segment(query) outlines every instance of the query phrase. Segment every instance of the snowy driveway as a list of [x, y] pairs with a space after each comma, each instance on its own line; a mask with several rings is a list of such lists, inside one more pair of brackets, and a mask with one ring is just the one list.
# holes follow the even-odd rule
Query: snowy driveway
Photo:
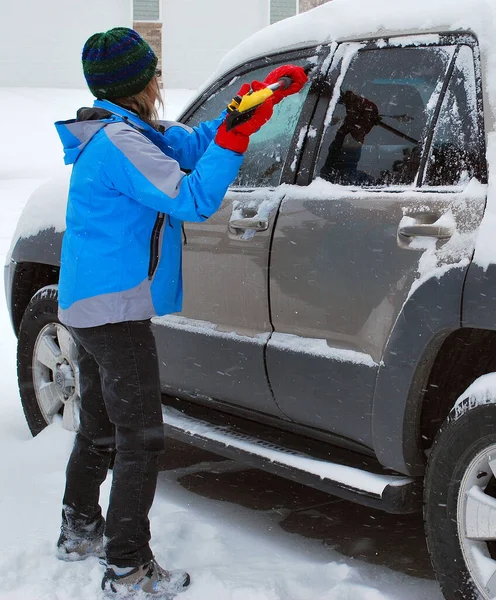
[[[441, 600], [441, 595], [431, 573], [427, 559], [420, 515], [397, 517], [350, 504], [266, 474], [243, 469], [238, 465], [175, 444], [169, 451], [151, 515], [153, 548], [160, 563], [169, 568], [185, 567], [192, 573], [193, 586], [181, 596], [181, 600]], [[0, 299], [0, 353], [2, 381], [0, 400], [0, 599], [19, 600], [97, 600], [103, 570], [96, 559], [70, 564], [59, 562], [53, 555], [59, 525], [65, 466], [74, 438], [56, 423], [32, 440], [24, 420], [18, 394], [15, 372], [15, 340], [7, 315], [2, 288]], [[0, 255], [3, 264], [17, 220], [30, 192], [55, 171], [62, 156], [52, 124], [54, 120], [70, 118], [80, 105], [91, 101], [87, 92], [66, 90], [0, 89], [0, 124], [2, 132], [0, 151]], [[171, 90], [168, 117], [174, 118], [180, 105], [191, 95], [188, 91]], [[109, 487], [108, 479], [102, 491], [102, 504], [105, 508]]]

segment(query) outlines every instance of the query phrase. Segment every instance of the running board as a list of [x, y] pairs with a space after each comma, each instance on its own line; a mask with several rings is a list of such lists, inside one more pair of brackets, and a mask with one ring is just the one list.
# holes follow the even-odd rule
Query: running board
[[178, 410], [167, 406], [162, 406], [166, 436], [177, 440], [195, 445], [222, 456], [300, 483], [344, 499], [392, 513], [400, 514], [415, 512], [421, 509], [422, 501], [422, 493], [421, 480], [399, 475], [379, 474], [336, 462], [325, 461], [300, 452], [294, 451], [240, 432], [229, 426], [220, 426], [189, 416]]

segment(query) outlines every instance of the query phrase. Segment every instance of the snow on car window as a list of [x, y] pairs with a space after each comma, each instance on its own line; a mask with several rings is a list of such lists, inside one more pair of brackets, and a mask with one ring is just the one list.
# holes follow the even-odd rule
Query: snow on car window
[[449, 185], [462, 185], [468, 183], [472, 177], [476, 176], [480, 153], [479, 130], [477, 116], [477, 107], [474, 62], [471, 48], [463, 46], [460, 50], [441, 109], [439, 117], [435, 130], [429, 156], [425, 183], [432, 186]]
[[282, 171], [304, 102], [311, 86], [307, 85], [299, 93], [288, 97], [282, 102], [274, 107], [274, 114], [268, 123], [251, 137], [250, 144], [238, 176], [233, 185], [244, 187], [275, 186], [279, 184]]
[[332, 103], [335, 107], [320, 149], [315, 175], [333, 183], [344, 185], [362, 186], [413, 185], [419, 169], [425, 135], [432, 117], [431, 99], [439, 90], [454, 52], [455, 47], [388, 47], [356, 50], [355, 44], [344, 54], [343, 63], [352, 55], [349, 67], [343, 77], [344, 66], [340, 67], [341, 71]]
[[[244, 159], [237, 178], [233, 183], [233, 187], [273, 187], [279, 184], [282, 171], [297, 124], [310, 86], [306, 85], [299, 93], [288, 97], [274, 107], [274, 114], [268, 123], [259, 131], [251, 136], [249, 148], [245, 154]], [[186, 122], [189, 126], [193, 127], [203, 121], [214, 119], [222, 112], [237, 93], [243, 82], [263, 81], [270, 71], [283, 63], [279, 62], [260, 67], [231, 79], [228, 83], [211, 94], [192, 116]], [[317, 59], [316, 55], [291, 59], [292, 64], [304, 66], [315, 66]]]

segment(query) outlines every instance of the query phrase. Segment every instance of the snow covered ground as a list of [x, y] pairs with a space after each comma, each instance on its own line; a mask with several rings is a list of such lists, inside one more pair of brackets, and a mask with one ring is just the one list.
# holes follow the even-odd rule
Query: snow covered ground
[[[366, 564], [343, 556], [324, 547], [321, 541], [285, 532], [267, 513], [203, 497], [186, 490], [177, 480], [184, 471], [162, 473], [151, 517], [154, 551], [159, 562], [170, 568], [187, 568], [192, 575], [193, 585], [181, 598], [188, 600], [439, 600], [441, 595], [435, 582], [405, 576], [383, 567]], [[96, 559], [70, 564], [60, 562], [53, 555], [58, 531], [65, 467], [74, 435], [64, 431], [57, 422], [33, 440], [25, 423], [18, 394], [15, 370], [15, 342], [2, 293], [0, 297], [0, 354], [2, 381], [0, 402], [0, 600], [91, 600], [99, 598], [102, 568]], [[92, 102], [89, 93], [82, 90], [19, 89], [0, 89], [0, 128], [3, 134], [0, 149], [0, 260], [5, 257], [16, 222], [29, 194], [40, 184], [61, 168], [62, 153], [53, 125], [54, 120], [71, 118], [78, 107]], [[186, 90], [171, 90], [166, 94], [167, 118], [174, 118], [193, 92]], [[109, 487], [108, 479], [102, 491], [102, 506], [106, 506]], [[198, 465], [196, 469], [209, 469], [209, 465]]]

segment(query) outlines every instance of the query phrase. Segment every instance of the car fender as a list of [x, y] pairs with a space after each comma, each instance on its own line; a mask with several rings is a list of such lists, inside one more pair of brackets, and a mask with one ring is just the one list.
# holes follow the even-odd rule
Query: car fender
[[425, 460], [420, 438], [420, 422], [424, 384], [441, 345], [449, 334], [460, 327], [460, 312], [462, 291], [467, 269], [465, 264], [448, 269], [441, 277], [430, 277], [408, 297], [399, 314], [388, 341], [378, 372], [373, 404], [372, 435], [375, 452], [380, 462], [385, 466], [408, 475], [422, 475], [425, 468]]
[[24, 262], [29, 262], [58, 265], [60, 261], [60, 253], [62, 237], [65, 230], [65, 217], [70, 175], [70, 170], [65, 170], [65, 172], [39, 186], [30, 196], [19, 218], [7, 257], [6, 265], [11, 261], [19, 263]]
[[463, 301], [462, 321], [463, 327], [470, 327], [488, 330], [496, 331], [496, 264], [480, 265], [473, 262], [470, 267], [467, 277]]

